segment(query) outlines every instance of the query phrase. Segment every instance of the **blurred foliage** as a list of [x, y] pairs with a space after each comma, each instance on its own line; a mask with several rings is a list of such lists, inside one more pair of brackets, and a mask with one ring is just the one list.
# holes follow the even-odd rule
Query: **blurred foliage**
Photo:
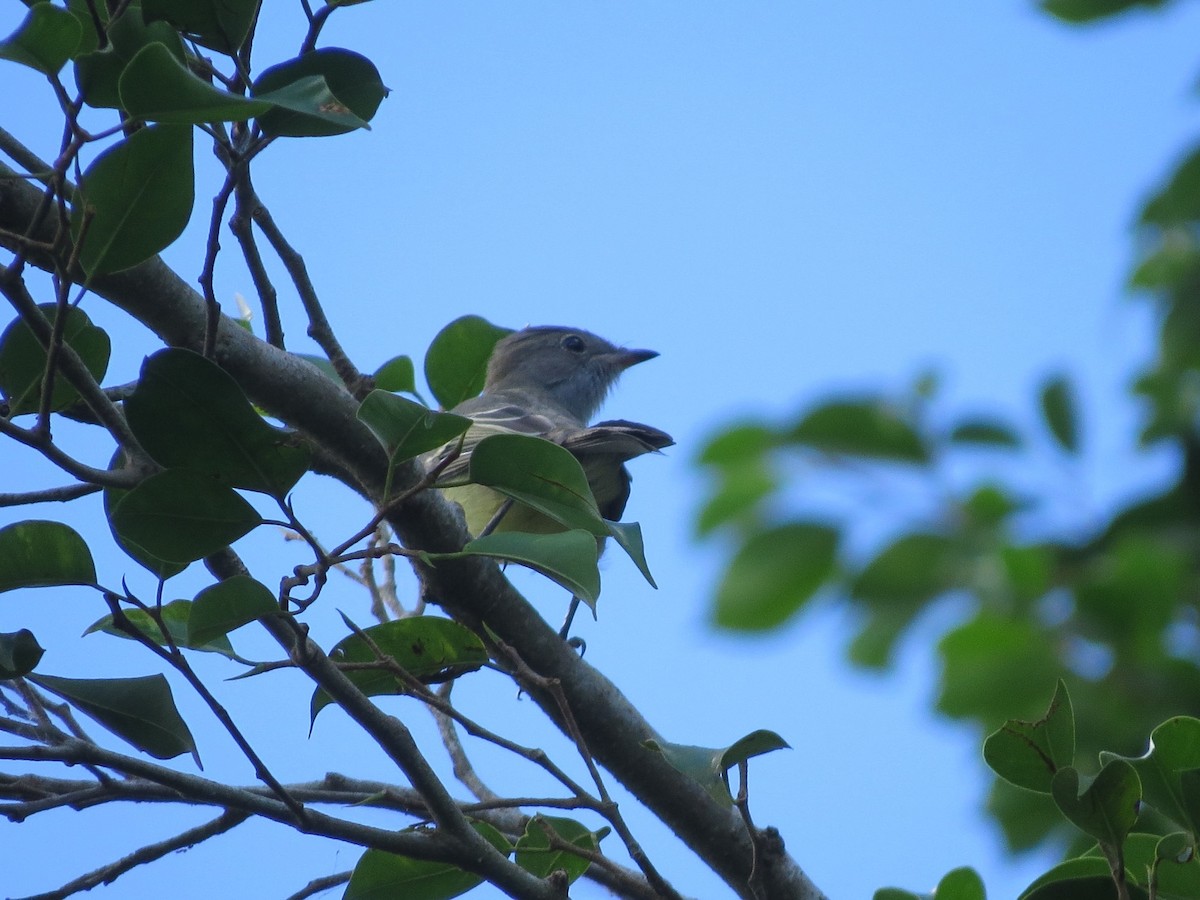
[[[1086, 524], [1062, 521], [1060, 475], [1073, 459], [1086, 458], [1088, 423], [1082, 419], [1073, 384], [1060, 373], [1047, 378], [1032, 399], [1040, 430], [992, 416], [968, 415], [947, 423], [931, 377], [902, 393], [830, 397], [779, 419], [742, 420], [714, 434], [699, 456], [707, 487], [696, 521], [697, 535], [730, 548], [726, 572], [714, 593], [712, 619], [721, 628], [750, 631], [779, 628], [819, 596], [851, 610], [856, 629], [846, 651], [855, 665], [883, 671], [892, 663], [898, 644], [922, 615], [947, 625], [937, 644], [941, 673], [936, 709], [987, 733], [1008, 717], [1032, 715], [1057, 677], [1069, 683], [1079, 723], [1077, 753], [1090, 756], [1103, 749], [1138, 755], [1152, 726], [1175, 715], [1200, 715], [1200, 554], [1200, 203], [1199, 146], [1187, 153], [1140, 210], [1137, 239], [1141, 255], [1128, 281], [1134, 294], [1153, 303], [1158, 322], [1157, 345], [1131, 383], [1130, 399], [1141, 411], [1140, 433], [1129, 436], [1133, 452], [1176, 460], [1165, 487]], [[988, 804], [1014, 850], [1065, 840], [1070, 832], [1047, 796], [1033, 795], [996, 778]], [[1042, 7], [1065, 21], [1086, 22], [1154, 3], [1046, 0]], [[1030, 491], [1030, 472], [1046, 471], [1054, 454], [1061, 457], [1053, 484]]]

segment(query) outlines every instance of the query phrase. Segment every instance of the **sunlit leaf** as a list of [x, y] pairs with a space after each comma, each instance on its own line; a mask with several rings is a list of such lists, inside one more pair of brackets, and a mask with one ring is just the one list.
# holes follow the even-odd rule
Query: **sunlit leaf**
[[91, 585], [96, 583], [96, 571], [89, 548], [80, 535], [67, 525], [53, 521], [27, 520], [0, 528], [0, 592], [19, 588], [67, 585]]
[[496, 343], [512, 331], [494, 325], [479, 316], [465, 316], [451, 322], [440, 331], [428, 349], [424, 361], [425, 378], [434, 396], [444, 409], [450, 409], [463, 401], [479, 394], [484, 384], [488, 360]]

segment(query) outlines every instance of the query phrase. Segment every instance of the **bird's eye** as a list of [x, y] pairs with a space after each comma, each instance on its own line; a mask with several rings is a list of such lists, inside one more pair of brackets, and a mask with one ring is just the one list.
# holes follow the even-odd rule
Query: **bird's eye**
[[564, 348], [574, 353], [580, 353], [584, 351], [586, 346], [584, 341], [579, 335], [571, 334], [562, 339], [561, 344]]

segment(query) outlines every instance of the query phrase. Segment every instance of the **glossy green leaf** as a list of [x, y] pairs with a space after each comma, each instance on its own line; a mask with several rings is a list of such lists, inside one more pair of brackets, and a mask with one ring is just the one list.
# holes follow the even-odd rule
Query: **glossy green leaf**
[[640, 524], [636, 522], [616, 522], [605, 520], [606, 525], [611, 536], [633, 561], [645, 579], [653, 588], [657, 589], [657, 585], [650, 571], [645, 555], [644, 543]]
[[551, 849], [547, 826], [562, 840], [587, 851], [598, 852], [599, 840], [597, 834], [575, 820], [561, 817], [538, 815], [528, 821], [525, 832], [516, 844], [516, 861], [519, 866], [540, 878], [545, 878], [555, 871], [563, 871], [566, 875], [569, 883], [573, 883], [586, 871], [590, 864], [589, 860], [562, 849]]
[[1044, 793], [1050, 793], [1054, 775], [1059, 769], [1073, 764], [1075, 751], [1074, 716], [1065, 684], [1060, 679], [1046, 714], [1036, 722], [1010, 720], [986, 739], [983, 750], [985, 761], [999, 776], [1020, 787]]
[[252, 507], [234, 491], [193, 470], [169, 469], [148, 478], [117, 502], [111, 514], [110, 523], [121, 538], [162, 560], [179, 563], [191, 562], [221, 550], [245, 535], [260, 523], [261, 519]]
[[[178, 61], [185, 62], [186, 55], [180, 35], [165, 22], [145, 22], [138, 6], [130, 4], [107, 28], [109, 46], [102, 50], [91, 47], [75, 59], [75, 77], [87, 104], [99, 108], [120, 108], [119, 82], [126, 65], [145, 47], [156, 43], [165, 46]], [[86, 31], [95, 36], [90, 10], [76, 10], [77, 16], [86, 23]], [[102, 16], [106, 14], [106, 8], [96, 7]]]
[[836, 563], [839, 534], [836, 528], [819, 522], [792, 522], [753, 534], [738, 551], [724, 575], [716, 593], [711, 619], [720, 627], [743, 631], [759, 631], [777, 627], [796, 613], [832, 575]]
[[[179, 599], [166, 604], [157, 610], [171, 642], [177, 647], [217, 653], [232, 657], [234, 653], [232, 646], [224, 635], [197, 640], [190, 633], [188, 625], [193, 605], [192, 601]], [[144, 636], [159, 646], [167, 646], [168, 642], [157, 619], [148, 612], [138, 608], [124, 608], [123, 613], [126, 620]], [[136, 640], [135, 636], [117, 625], [113, 615], [109, 614], [98, 620], [85, 630], [84, 634], [101, 632], [129, 640]]]
[[1040, 392], [1041, 411], [1047, 427], [1059, 445], [1065, 450], [1072, 453], [1077, 452], [1079, 447], [1077, 408], [1072, 387], [1064, 376], [1056, 376], [1044, 383]]
[[[169, 246], [182, 233], [190, 217], [194, 198], [192, 146], [192, 128], [184, 125], [165, 124], [142, 128], [101, 154], [83, 174], [71, 219], [71, 232], [74, 240], [84, 239], [78, 260], [89, 277], [119, 271], [136, 265]], [[89, 220], [86, 234], [81, 234], [85, 217]]]
[[498, 531], [471, 541], [462, 549], [464, 554], [485, 556], [516, 563], [533, 569], [551, 579], [594, 609], [600, 590], [597, 542], [590, 533], [581, 529], [572, 529], [567, 531], [543, 534], [508, 531]]
[[83, 30], [78, 20], [68, 11], [49, 3], [34, 3], [18, 28], [0, 43], [0, 59], [8, 59], [49, 75], [55, 75], [75, 53], [81, 42]]
[[62, 523], [40, 520], [25, 520], [0, 529], [0, 592], [19, 588], [67, 585], [94, 585], [96, 581], [95, 566], [88, 546], [76, 531]]
[[44, 652], [32, 632], [26, 629], [11, 633], [0, 633], [0, 681], [30, 674], [40, 661]]
[[798, 421], [785, 436], [788, 441], [828, 453], [922, 464], [929, 462], [930, 454], [919, 434], [893, 407], [877, 399], [862, 399], [830, 402], [809, 412]]
[[124, 109], [131, 115], [145, 120], [173, 123], [199, 123], [223, 121], [245, 121], [272, 108], [269, 103], [259, 100], [250, 100], [215, 87], [191, 72], [163, 43], [151, 43], [141, 49], [125, 67], [118, 81], [118, 93]]
[[165, 20], [195, 42], [223, 53], [231, 54], [243, 45], [255, 18], [259, 3], [255, 0], [141, 0], [145, 21]]
[[393, 464], [401, 462], [440, 447], [462, 434], [470, 427], [471, 420], [465, 417], [432, 410], [418, 403], [382, 390], [374, 390], [364, 399], [357, 412], [357, 418], [369, 427], [386, 449]]
[[578, 460], [563, 447], [538, 437], [514, 434], [493, 434], [481, 440], [470, 454], [469, 479], [471, 483], [487, 486], [545, 515], [569, 529], [583, 529], [598, 537], [607, 536], [609, 532], [600, 515], [585, 474]]
[[1200, 771], [1200, 719], [1179, 715], [1164, 722], [1151, 732], [1149, 749], [1143, 756], [1130, 759], [1107, 753], [1101, 755], [1103, 760], [1123, 759], [1134, 767], [1139, 777], [1144, 793], [1144, 800], [1157, 810], [1194, 834], [1200, 834], [1200, 797], [1195, 778]]
[[383, 84], [378, 70], [370, 60], [360, 54], [340, 48], [322, 48], [269, 68], [253, 84], [252, 93], [256, 98], [269, 101], [277, 107], [264, 114], [257, 120], [269, 136], [325, 136], [345, 133], [360, 128], [367, 128], [388, 90]]
[[192, 604], [187, 624], [190, 642], [201, 645], [208, 644], [247, 624], [260, 618], [278, 613], [279, 608], [271, 591], [259, 582], [246, 575], [236, 575], [200, 591]]
[[415, 368], [411, 357], [404, 355], [400, 355], [381, 365], [374, 375], [376, 386], [382, 391], [393, 392], [416, 393]]
[[425, 378], [435, 398], [444, 409], [451, 409], [458, 404], [480, 393], [484, 385], [488, 360], [496, 343], [512, 331], [496, 326], [479, 316], [465, 316], [451, 322], [440, 331], [428, 349], [424, 361]]
[[[418, 616], [391, 621], [362, 630], [384, 655], [390, 657], [403, 669], [416, 678], [427, 680], [441, 678], [452, 672], [470, 671], [478, 668], [489, 659], [481, 639], [468, 629], [452, 620], [431, 616]], [[393, 674], [382, 668], [346, 669], [344, 674], [368, 696], [401, 694], [407, 691]], [[337, 663], [375, 663], [379, 659], [368, 641], [356, 634], [352, 634], [337, 643], [328, 655]], [[317, 688], [310, 701], [310, 716], [313, 721], [319, 711], [334, 701], [323, 689]]]
[[[23, 319], [16, 319], [8, 326], [0, 337], [0, 389], [8, 402], [12, 416], [39, 411], [47, 355], [46, 348]], [[86, 313], [77, 306], [67, 306], [63, 333], [64, 343], [75, 351], [97, 383], [102, 380], [107, 370], [111, 352], [111, 343], [107, 333], [92, 324]], [[50, 403], [50, 411], [61, 411], [79, 400], [79, 393], [59, 370], [55, 376]], [[51, 323], [57, 321], [57, 304], [40, 304], [39, 309]]]
[[221, 484], [264, 493], [282, 499], [309, 466], [309, 453], [280, 430], [269, 426], [251, 405], [235, 380], [220, 367], [200, 355], [184, 349], [168, 348], [149, 356], [143, 364], [136, 389], [124, 404], [131, 428], [143, 446], [162, 466], [188, 468]]
[[161, 674], [133, 678], [77, 679], [45, 675], [29, 675], [29, 680], [63, 699], [133, 746], [157, 758], [166, 759], [190, 752], [199, 764], [195, 741], [175, 706], [169, 685]]
[[[482, 883], [483, 879], [448, 863], [420, 860], [376, 850], [368, 850], [359, 858], [341, 900], [452, 900]], [[493, 827], [483, 822], [475, 821], [470, 825], [500, 852], [506, 855], [511, 852], [511, 846], [505, 837]]]
[[953, 428], [950, 434], [950, 441], [961, 444], [969, 444], [1008, 449], [1016, 449], [1022, 444], [1016, 432], [1007, 425], [996, 421], [985, 419], [969, 419], [961, 422]]
[[1076, 24], [1085, 23], [1117, 15], [1139, 6], [1149, 8], [1159, 7], [1165, 4], [1168, 0], [1041, 0], [1042, 9], [1061, 20]]
[[662, 753], [672, 767], [698, 781], [714, 800], [724, 806], [732, 806], [733, 800], [726, 782], [726, 774], [729, 769], [754, 756], [790, 747], [777, 733], [766, 730], [758, 730], [745, 736], [726, 748], [709, 748], [678, 744], [652, 739], [645, 741], [647, 747]]
[[1072, 766], [1060, 768], [1053, 777], [1051, 791], [1056, 804], [1070, 821], [1087, 834], [1107, 847], [1120, 847], [1136, 822], [1141, 792], [1141, 785], [1134, 767], [1123, 759], [1110, 759], [1093, 780], [1082, 783], [1079, 772]]

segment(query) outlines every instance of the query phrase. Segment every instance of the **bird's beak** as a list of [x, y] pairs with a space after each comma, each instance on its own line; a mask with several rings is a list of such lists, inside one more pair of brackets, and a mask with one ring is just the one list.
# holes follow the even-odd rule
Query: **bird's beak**
[[641, 349], [620, 349], [613, 354], [614, 362], [618, 371], [623, 371], [628, 368], [639, 363], [647, 361], [661, 355], [656, 351]]

